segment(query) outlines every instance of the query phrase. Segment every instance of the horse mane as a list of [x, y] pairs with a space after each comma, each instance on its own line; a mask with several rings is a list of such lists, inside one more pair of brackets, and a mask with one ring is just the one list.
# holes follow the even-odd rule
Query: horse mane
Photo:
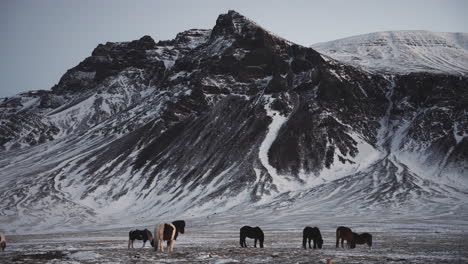
[[185, 221], [183, 220], [175, 220], [177, 221], [173, 221], [172, 223], [175, 227], [176, 225], [176, 228], [183, 227], [185, 227]]

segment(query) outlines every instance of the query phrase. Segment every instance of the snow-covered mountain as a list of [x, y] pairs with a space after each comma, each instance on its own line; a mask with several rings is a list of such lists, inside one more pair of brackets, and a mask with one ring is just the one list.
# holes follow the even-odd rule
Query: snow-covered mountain
[[401, 74], [405, 74], [413, 72], [428, 72], [460, 75], [464, 75], [468, 74], [468, 33], [447, 33], [423, 31], [390, 31], [386, 32], [378, 32], [350, 37], [328, 42], [320, 43], [312, 45], [312, 48], [337, 60], [353, 65], [361, 67], [366, 70], [378, 73]]
[[89, 57], [67, 72], [50, 91], [33, 91], [2, 99], [0, 105], [0, 230], [12, 232], [43, 232], [43, 230], [87, 228], [148, 224], [174, 218], [197, 219], [215, 214], [219, 221], [246, 223], [250, 217], [258, 217], [279, 223], [296, 219], [297, 224], [308, 223], [309, 219], [347, 219], [352, 222], [373, 221], [377, 219], [426, 219], [438, 215], [437, 221], [454, 221], [466, 227], [468, 173], [468, 119], [466, 114], [468, 102], [468, 79], [458, 74], [435, 74], [431, 71], [417, 71], [402, 75], [367, 72], [323, 55], [313, 49], [297, 45], [274, 35], [234, 10], [219, 16], [212, 30], [193, 29], [178, 34], [174, 40], [155, 42], [149, 35], [130, 42], [108, 43], [98, 46]]

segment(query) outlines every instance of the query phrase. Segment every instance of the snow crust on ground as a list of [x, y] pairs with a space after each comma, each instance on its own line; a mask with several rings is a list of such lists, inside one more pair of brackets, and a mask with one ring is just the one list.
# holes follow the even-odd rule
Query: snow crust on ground
[[[468, 259], [466, 242], [466, 235], [415, 231], [410, 233], [392, 232], [372, 232], [373, 238], [373, 249], [371, 250], [365, 245], [359, 245], [354, 249], [335, 248], [335, 234], [333, 229], [324, 228], [319, 225], [324, 241], [323, 249], [302, 249], [302, 227], [297, 226], [288, 231], [278, 231], [267, 226], [261, 225], [265, 234], [265, 245], [263, 249], [253, 247], [253, 239], [247, 239], [248, 248], [239, 248], [239, 226], [224, 232], [215, 231], [203, 232], [197, 231], [198, 226], [189, 226], [185, 234], [179, 236], [175, 244], [174, 252], [170, 254], [166, 252], [156, 252], [147, 244], [145, 248], [141, 248], [142, 241], [136, 240], [134, 249], [127, 249], [127, 241], [123, 239], [129, 234], [124, 230], [54, 234], [63, 237], [63, 241], [58, 240], [48, 241], [50, 235], [18, 236], [10, 236], [11, 240], [5, 252], [0, 252], [0, 263], [63, 263], [68, 264], [83, 263], [197, 263], [204, 264], [227, 263], [280, 263], [284, 264], [303, 263], [326, 263], [327, 258], [337, 263], [465, 263]], [[107, 241], [95, 240], [95, 236], [109, 236]], [[359, 233], [369, 231], [365, 229], [352, 229]], [[74, 237], [84, 238], [79, 240]]]

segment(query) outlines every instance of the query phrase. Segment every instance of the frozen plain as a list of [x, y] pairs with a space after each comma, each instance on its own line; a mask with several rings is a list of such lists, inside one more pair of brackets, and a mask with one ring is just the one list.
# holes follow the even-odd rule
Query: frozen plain
[[[240, 248], [239, 241], [238, 225], [221, 216], [195, 219], [187, 222], [186, 234], [179, 236], [173, 254], [154, 252], [148, 243], [142, 248], [142, 241], [135, 241], [135, 249], [128, 249], [128, 231], [132, 227], [101, 230], [63, 233], [23, 235], [12, 235], [7, 237], [8, 242], [6, 252], [0, 252], [0, 263], [63, 263], [67, 264], [84, 263], [211, 263], [325, 263], [330, 258], [335, 263], [468, 263], [467, 233], [462, 230], [448, 229], [442, 225], [435, 225], [433, 229], [428, 225], [421, 225], [421, 229], [408, 225], [409, 229], [404, 228], [404, 223], [397, 223], [393, 226], [388, 223], [383, 223], [389, 228], [384, 231], [375, 231], [379, 228], [365, 228], [365, 223], [355, 225], [354, 231], [359, 233], [370, 231], [373, 235], [373, 247], [371, 251], [366, 245], [359, 245], [354, 249], [335, 249], [335, 228], [333, 223], [325, 223], [321, 229], [325, 244], [322, 249], [302, 249], [302, 227], [297, 224], [292, 224], [288, 227], [287, 223], [277, 225], [270, 223], [262, 227], [265, 234], [265, 249], [253, 248], [253, 240], [247, 239], [248, 248]], [[151, 230], [152, 226], [139, 226], [140, 229], [147, 228]]]

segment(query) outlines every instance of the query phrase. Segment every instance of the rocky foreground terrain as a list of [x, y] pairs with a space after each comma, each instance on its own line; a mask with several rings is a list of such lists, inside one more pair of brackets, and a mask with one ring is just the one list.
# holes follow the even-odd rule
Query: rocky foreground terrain
[[[302, 239], [301, 232], [274, 232], [266, 230], [265, 248], [239, 248], [238, 232], [190, 232], [180, 237], [172, 254], [155, 252], [148, 245], [141, 249], [141, 241], [135, 242], [136, 249], [127, 249], [126, 232], [115, 231], [76, 233], [45, 235], [11, 236], [7, 252], [0, 252], [0, 263], [62, 263], [66, 264], [85, 263], [196, 263], [202, 264], [241, 263], [325, 263], [330, 258], [335, 263], [466, 263], [468, 259], [468, 247], [465, 242], [468, 235], [435, 233], [374, 233], [374, 246], [372, 250], [361, 244], [355, 249], [335, 249], [334, 233], [330, 232], [323, 233], [325, 242], [322, 250], [305, 249], [301, 248]], [[253, 240], [247, 240], [248, 245], [253, 247]]]

